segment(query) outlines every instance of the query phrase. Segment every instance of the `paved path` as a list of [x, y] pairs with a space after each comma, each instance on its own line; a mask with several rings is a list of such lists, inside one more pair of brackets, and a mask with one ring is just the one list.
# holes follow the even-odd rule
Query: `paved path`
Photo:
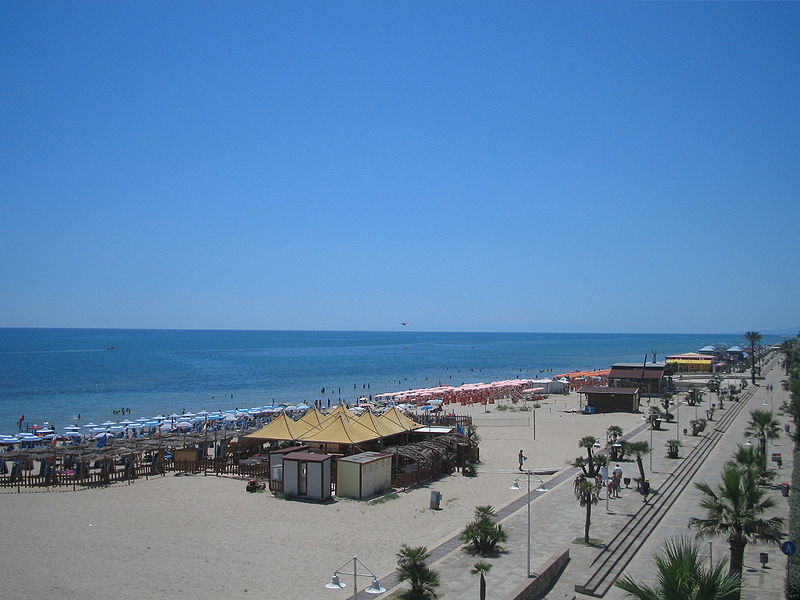
[[[571, 483], [578, 470], [568, 468], [547, 481], [548, 493], [531, 493], [531, 563], [533, 572], [553, 554], [569, 546], [571, 560], [560, 579], [547, 596], [548, 600], [591, 597], [574, 591], [576, 585], [596, 584], [596, 594], [611, 600], [623, 599], [624, 595], [610, 584], [623, 569], [641, 580], [652, 583], [654, 576], [652, 556], [659, 551], [665, 538], [692, 532], [687, 529], [688, 516], [700, 514], [697, 491], [691, 483], [704, 480], [714, 484], [723, 465], [744, 440], [743, 433], [752, 410], [772, 406], [776, 414], [787, 393], [780, 388], [780, 372], [776, 365], [740, 408], [727, 401], [725, 411], [717, 411], [714, 424], [723, 423], [726, 431], [710, 444], [714, 429], [709, 426], [701, 437], [684, 436], [682, 430], [695, 415], [694, 407], [681, 407], [681, 425], [667, 424], [665, 430], [653, 432], [652, 472], [649, 468], [650, 456], [643, 458], [645, 469], [655, 493], [651, 506], [645, 508], [635, 489], [622, 490], [622, 498], [602, 501], [593, 508], [590, 536], [610, 546], [608, 551], [572, 542], [583, 537], [585, 510], [579, 506], [573, 494]], [[526, 480], [520, 479], [520, 498], [497, 511], [509, 536], [503, 554], [487, 559], [493, 566], [487, 577], [487, 600], [503, 600], [526, 579], [527, 541]], [[432, 549], [432, 564], [440, 573], [440, 597], [447, 599], [473, 598], [478, 596], [478, 578], [469, 574], [472, 565], [481, 558], [465, 553], [455, 533]], [[742, 598], [770, 600], [781, 598], [786, 562], [777, 546], [748, 545], [745, 554], [746, 581]], [[784, 434], [769, 450], [783, 453], [783, 465], [775, 482], [789, 480], [791, 473], [791, 442]], [[614, 546], [629, 544], [633, 550], [617, 558], [618, 564], [610, 575], [597, 576], [590, 581]], [[686, 465], [691, 459], [666, 459], [665, 441], [677, 437], [682, 441], [681, 457], [705, 454], [692, 471]], [[713, 540], [711, 547], [714, 560], [727, 555], [727, 545], [722, 538]], [[636, 530], [625, 543], [619, 543], [620, 534], [646, 518], [649, 525]], [[788, 515], [788, 505], [777, 487], [769, 492], [777, 499], [779, 514]], [[651, 432], [643, 425], [628, 434], [650, 441]], [[396, 572], [380, 579], [389, 590], [397, 584]], [[637, 476], [635, 462], [622, 463], [625, 476]], [[769, 564], [762, 570], [758, 558], [761, 551], [769, 552]], [[519, 475], [518, 471], [509, 470], [508, 485]], [[776, 390], [770, 395], [763, 386], [771, 382]], [[728, 411], [737, 413], [735, 418], [724, 419]], [[358, 599], [377, 598], [362, 592]], [[539, 484], [532, 478], [532, 489]], [[783, 422], [789, 417], [777, 416]]]

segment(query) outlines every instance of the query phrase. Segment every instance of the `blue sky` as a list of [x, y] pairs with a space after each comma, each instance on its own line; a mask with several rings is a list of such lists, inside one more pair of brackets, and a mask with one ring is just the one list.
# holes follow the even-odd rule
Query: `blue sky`
[[0, 137], [0, 326], [393, 330], [403, 321], [416, 330], [634, 332], [736, 332], [797, 326], [800, 132], [800, 3], [397, 3], [7, 2], [0, 5]]

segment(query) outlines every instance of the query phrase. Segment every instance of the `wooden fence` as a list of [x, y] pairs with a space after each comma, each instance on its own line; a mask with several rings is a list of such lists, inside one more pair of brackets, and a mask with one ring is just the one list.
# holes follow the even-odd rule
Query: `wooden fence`
[[15, 462], [6, 474], [0, 474], [0, 488], [21, 490], [31, 488], [81, 488], [106, 485], [119, 482], [130, 482], [135, 480], [163, 476], [170, 472], [202, 473], [246, 479], [251, 478], [267, 478], [269, 474], [269, 461], [242, 461], [235, 457], [212, 458], [203, 458], [193, 461], [178, 461], [157, 455], [143, 456], [130, 455], [122, 457], [104, 457], [77, 463], [76, 468], [65, 469], [53, 467], [47, 458]]

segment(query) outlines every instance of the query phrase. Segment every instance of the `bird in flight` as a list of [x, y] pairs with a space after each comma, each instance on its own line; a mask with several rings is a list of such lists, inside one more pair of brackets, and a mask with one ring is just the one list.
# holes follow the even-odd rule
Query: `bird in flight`
[[405, 326], [408, 324], [405, 322], [401, 322], [402, 327], [403, 326]]

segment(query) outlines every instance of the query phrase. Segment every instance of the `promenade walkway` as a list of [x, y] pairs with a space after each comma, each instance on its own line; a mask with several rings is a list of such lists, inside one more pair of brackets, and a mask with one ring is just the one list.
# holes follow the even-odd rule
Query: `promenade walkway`
[[[680, 424], [667, 424], [664, 430], [651, 432], [644, 424], [628, 434], [636, 439], [652, 440], [652, 471], [649, 455], [642, 459], [654, 493], [647, 506], [633, 488], [622, 490], [622, 498], [605, 500], [593, 507], [590, 537], [601, 541], [596, 548], [572, 542], [583, 537], [585, 510], [579, 506], [571, 488], [577, 469], [566, 469], [547, 481], [548, 492], [531, 492], [531, 566], [534, 573], [554, 554], [569, 548], [571, 560], [561, 577], [546, 596], [549, 600], [600, 597], [616, 600], [625, 596], [611, 584], [623, 572], [632, 573], [635, 578], [652, 583], [655, 575], [651, 557], [659, 551], [665, 539], [679, 534], [694, 535], [687, 527], [689, 516], [700, 514], [694, 482], [704, 480], [716, 485], [719, 472], [735, 450], [737, 443], [744, 443], [743, 433], [752, 410], [772, 407], [779, 420], [786, 421], [777, 411], [787, 396], [780, 386], [781, 374], [774, 361], [764, 380], [749, 388], [741, 403], [725, 402], [725, 410], [716, 411], [715, 419], [699, 437], [685, 436], [682, 431], [695, 416], [695, 407], [683, 406], [680, 411]], [[526, 580], [527, 542], [526, 480], [524, 476], [520, 479], [520, 498], [497, 511], [509, 538], [501, 555], [485, 559], [493, 565], [487, 577], [487, 600], [506, 600]], [[478, 597], [478, 579], [468, 571], [480, 559], [465, 552], [455, 533], [431, 547], [433, 565], [440, 573], [440, 597], [456, 599]], [[742, 598], [781, 599], [786, 563], [777, 546], [748, 545], [745, 554], [746, 579]], [[791, 441], [783, 434], [781, 439], [770, 445], [769, 452], [782, 452], [783, 461], [776, 483], [790, 479], [791, 470]], [[677, 437], [684, 443], [679, 460], [667, 459], [665, 442]], [[728, 554], [726, 541], [720, 538], [712, 541], [710, 548], [715, 561]], [[778, 514], [788, 515], [787, 499], [782, 497], [777, 485], [770, 492], [778, 502]], [[398, 584], [395, 572], [380, 579], [390, 592]], [[624, 476], [638, 476], [635, 462], [623, 462]], [[763, 570], [757, 558], [762, 551], [768, 552], [770, 562]], [[520, 475], [518, 471], [508, 470], [508, 486]], [[776, 387], [771, 394], [766, 391], [765, 382]], [[377, 597], [362, 592], [357, 597], [363, 599]], [[703, 416], [704, 406], [698, 408], [698, 416]], [[532, 477], [532, 490], [539, 482]]]

